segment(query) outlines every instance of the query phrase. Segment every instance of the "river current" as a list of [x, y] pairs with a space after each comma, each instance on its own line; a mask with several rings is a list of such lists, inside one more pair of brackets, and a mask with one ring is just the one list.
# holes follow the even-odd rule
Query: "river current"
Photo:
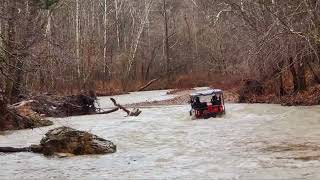
[[[49, 158], [42, 155], [29, 153], [0, 154], [0, 179], [117, 179], [255, 179], [320, 179], [320, 106], [306, 107], [283, 107], [278, 105], [256, 104], [226, 104], [227, 113], [224, 117], [201, 120], [191, 120], [188, 113], [190, 108], [188, 105], [160, 106], [141, 108], [142, 114], [138, 117], [125, 117], [126, 113], [119, 111], [111, 114], [82, 116], [54, 119], [54, 126], [30, 130], [12, 131], [0, 135], [0, 146], [7, 146], [22, 147], [38, 143], [43, 136], [48, 130], [58, 126], [69, 126], [81, 130], [85, 130], [114, 142], [117, 146], [117, 152], [113, 154], [70, 157], [66, 158]], [[117, 96], [114, 97], [120, 104], [166, 99], [175, 97], [166, 95], [166, 91], [149, 91]], [[99, 98], [99, 103], [102, 108], [108, 108], [112, 106], [108, 97]]]

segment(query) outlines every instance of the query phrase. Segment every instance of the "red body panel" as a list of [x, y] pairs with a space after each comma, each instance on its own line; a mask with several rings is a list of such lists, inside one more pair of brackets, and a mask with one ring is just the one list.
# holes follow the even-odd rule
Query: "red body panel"
[[207, 105], [209, 106], [205, 109], [201, 110], [195, 110], [195, 114], [196, 118], [209, 117], [215, 117], [215, 115], [220, 114], [222, 114], [224, 111], [224, 106], [222, 105]]

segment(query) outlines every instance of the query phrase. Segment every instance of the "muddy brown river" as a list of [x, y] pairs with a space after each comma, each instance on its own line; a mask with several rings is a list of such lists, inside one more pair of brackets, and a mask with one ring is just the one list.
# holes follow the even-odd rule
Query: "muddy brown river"
[[[0, 146], [10, 146], [21, 147], [39, 143], [40, 139], [48, 129], [63, 125], [89, 131], [112, 141], [117, 145], [117, 152], [113, 154], [62, 158], [48, 158], [38, 154], [28, 153], [0, 154], [0, 179], [120, 179], [245, 179], [269, 179], [320, 179], [320, 106], [306, 107], [282, 107], [278, 105], [252, 104], [226, 104], [227, 114], [221, 118], [201, 120], [191, 120], [188, 114], [189, 105], [169, 106], [161, 106], [142, 108], [142, 114], [138, 117], [124, 117], [125, 113], [120, 111], [106, 115], [97, 115], [73, 117], [60, 119], [54, 119], [55, 125], [50, 127], [28, 130], [6, 132], [0, 136]], [[165, 95], [165, 91], [154, 91], [129, 94], [115, 97], [123, 104], [142, 101], [168, 99], [174, 97]], [[111, 104], [107, 97], [99, 99], [101, 107], [106, 108]]]

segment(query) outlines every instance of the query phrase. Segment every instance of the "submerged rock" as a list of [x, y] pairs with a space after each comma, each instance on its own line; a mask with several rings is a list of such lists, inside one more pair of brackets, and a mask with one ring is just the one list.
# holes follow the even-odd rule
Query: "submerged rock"
[[59, 127], [48, 131], [45, 135], [45, 137], [41, 140], [40, 145], [31, 146], [31, 151], [39, 153], [43, 153], [45, 155], [52, 155], [62, 153], [78, 155], [93, 154], [103, 154], [112, 153], [116, 152], [116, 145], [109, 141], [97, 136], [87, 132], [83, 131], [76, 130], [72, 128], [68, 127]]

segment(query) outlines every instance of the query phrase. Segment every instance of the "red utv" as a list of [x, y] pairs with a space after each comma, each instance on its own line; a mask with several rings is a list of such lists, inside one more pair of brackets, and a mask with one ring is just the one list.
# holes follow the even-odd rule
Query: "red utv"
[[197, 92], [192, 94], [190, 94], [190, 101], [191, 105], [190, 116], [192, 116], [194, 120], [195, 119], [202, 119], [220, 116], [225, 114], [225, 109], [223, 91], [219, 89], [210, 89], [206, 91]]

